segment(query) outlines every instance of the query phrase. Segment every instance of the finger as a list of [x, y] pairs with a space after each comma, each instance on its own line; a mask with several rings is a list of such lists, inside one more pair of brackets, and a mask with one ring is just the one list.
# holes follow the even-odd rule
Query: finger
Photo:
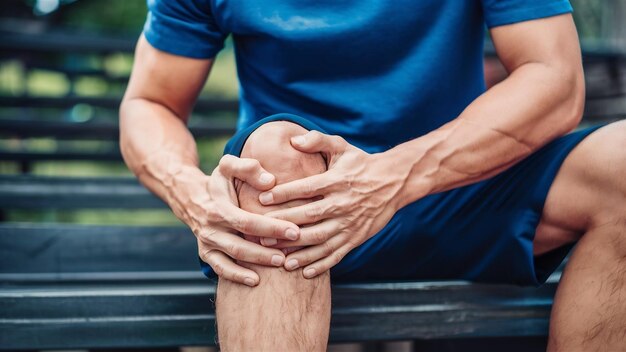
[[258, 285], [260, 280], [258, 275], [254, 271], [245, 268], [236, 264], [226, 255], [216, 250], [211, 250], [209, 251], [200, 252], [200, 256], [203, 261], [210, 265], [214, 272], [221, 278], [242, 284], [252, 287]]
[[284, 260], [284, 256], [283, 252], [277, 249], [268, 248], [244, 239], [236, 235], [227, 233], [223, 233], [221, 236], [211, 243], [219, 249], [230, 256], [231, 258], [250, 263], [258, 264], [266, 266], [270, 266], [279, 267], [283, 265]]
[[320, 244], [299, 250], [288, 255], [285, 262], [285, 269], [292, 271], [297, 268], [306, 266], [321, 259], [331, 255], [340, 247], [344, 244], [343, 236], [338, 235], [331, 238], [327, 241]]
[[324, 199], [319, 201], [313, 202], [298, 206], [272, 211], [265, 214], [265, 216], [283, 220], [299, 225], [312, 224], [328, 218], [332, 216], [336, 209], [336, 205], [327, 199]]
[[296, 136], [291, 138], [291, 142], [295, 149], [307, 153], [320, 153], [333, 154], [340, 153], [346, 149], [347, 142], [342, 138], [338, 136], [324, 134], [317, 131], [310, 131], [304, 135]]
[[207, 215], [211, 223], [218, 224], [248, 235], [262, 237], [281, 238], [289, 240], [296, 240], [299, 235], [299, 229], [297, 225], [284, 221], [248, 212], [241, 209], [230, 200], [236, 199], [236, 195], [229, 193], [235, 190], [228, 185], [228, 179], [222, 175], [219, 167], [213, 171], [209, 192], [215, 201], [213, 206], [207, 210]]
[[249, 184], [254, 188], [261, 191], [269, 190], [275, 185], [275, 177], [264, 169], [258, 160], [249, 158], [240, 158], [227, 154], [222, 157], [219, 163], [219, 167], [222, 174], [227, 177], [236, 178]]
[[292, 223], [287, 221], [245, 211], [235, 206], [224, 204], [225, 209], [222, 215], [229, 227], [237, 231], [248, 235], [289, 240], [296, 240], [299, 238], [300, 230], [298, 226]]
[[297, 241], [278, 241], [278, 243], [270, 246], [281, 249], [284, 248], [300, 246], [309, 246], [321, 244], [340, 232], [341, 228], [340, 223], [334, 219], [330, 219], [310, 226], [302, 227], [300, 237]]
[[308, 266], [303, 269], [303, 275], [306, 279], [310, 279], [315, 277], [329, 270], [340, 262], [351, 249], [348, 243], [335, 251], [330, 255]]
[[313, 175], [308, 177], [277, 185], [269, 191], [264, 192], [259, 195], [259, 200], [263, 205], [280, 204], [291, 200], [302, 199], [308, 199], [325, 194], [335, 182], [334, 181], [334, 175], [331, 170], [324, 173]]

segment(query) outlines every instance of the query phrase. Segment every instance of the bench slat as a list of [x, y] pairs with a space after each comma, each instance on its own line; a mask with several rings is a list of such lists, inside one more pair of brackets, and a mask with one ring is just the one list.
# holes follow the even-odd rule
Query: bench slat
[[[0, 349], [32, 348], [133, 347], [155, 347], [175, 345], [215, 344], [215, 322], [213, 300], [215, 287], [207, 284], [110, 286], [92, 286], [5, 288], [0, 290]], [[448, 338], [454, 337], [543, 336], [547, 334], [549, 312], [556, 284], [552, 283], [537, 289], [495, 285], [481, 285], [462, 282], [423, 282], [413, 283], [333, 285], [333, 311], [330, 337], [332, 342]], [[74, 338], [63, 338], [70, 335]]]
[[[189, 274], [199, 271], [197, 255], [196, 239], [188, 228], [182, 226], [156, 227], [83, 225], [73, 224], [15, 223], [0, 224], [0, 282], [27, 282], [30, 277], [34, 282], [56, 280], [63, 281], [128, 280], [139, 279], [143, 272], [151, 272], [149, 280], [164, 279], [196, 279], [202, 276]], [[558, 282], [564, 263], [550, 278], [551, 282]], [[156, 272], [162, 272], [162, 276], [158, 276]]]
[[41, 152], [17, 150], [0, 150], [0, 160], [4, 161], [25, 162], [48, 161], [104, 161], [119, 162], [123, 160], [120, 152], [118, 148], [110, 148], [112, 149], [93, 152], [85, 152], [77, 150], [65, 150], [50, 152]]
[[[117, 347], [157, 347], [214, 343], [214, 285], [199, 275], [193, 235], [184, 227], [151, 227], [95, 226], [68, 224], [23, 224], [7, 223], [0, 226], [0, 349], [31, 349]], [[474, 284], [462, 281], [371, 283], [333, 285], [333, 311], [331, 338], [332, 342], [473, 337], [522, 336], [546, 336], [551, 304], [557, 280], [552, 279], [541, 288], [524, 288], [515, 286]]]
[[[90, 139], [118, 140], [119, 136], [119, 128], [116, 123], [108, 122], [87, 122], [83, 123], [64, 121], [45, 121], [25, 119], [0, 119], [0, 134], [4, 136], [37, 137], [53, 137], [59, 139], [81, 140]], [[235, 127], [233, 123], [215, 121], [211, 122], [196, 123], [190, 125], [190, 130], [195, 137], [214, 137], [229, 136], [234, 133]]]
[[[185, 227], [96, 226], [71, 224], [19, 223], [0, 224], [0, 274], [49, 274], [53, 276], [62, 273], [76, 273], [164, 271], [199, 271], [195, 236]], [[5, 281], [11, 276], [15, 277], [20, 275], [9, 275], [1, 278]]]
[[166, 205], [142, 186], [134, 178], [126, 177], [97, 178], [77, 177], [60, 177], [24, 176], [0, 176], [0, 208], [21, 209], [101, 209], [105, 208], [126, 209], [165, 209]]
[[[57, 97], [35, 96], [17, 96], [13, 97], [5, 96], [0, 96], [0, 107], [57, 108], [70, 108], [78, 104], [83, 104], [106, 108], [118, 109], [121, 101], [121, 97], [113, 96], [69, 96]], [[234, 100], [222, 100], [203, 98], [199, 98], [194, 107], [194, 111], [202, 111], [206, 112], [221, 111], [236, 112], [238, 109], [238, 101]]]

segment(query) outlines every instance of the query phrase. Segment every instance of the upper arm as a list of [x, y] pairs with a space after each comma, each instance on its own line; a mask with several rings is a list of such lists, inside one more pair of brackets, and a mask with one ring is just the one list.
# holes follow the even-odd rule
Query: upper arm
[[125, 101], [133, 99], [143, 99], [157, 103], [168, 109], [181, 119], [186, 121], [194, 103], [208, 75], [213, 57], [222, 49], [227, 35], [218, 23], [218, 18], [214, 17], [213, 8], [210, 0], [148, 0], [148, 12], [142, 35], [137, 44], [133, 69], [125, 97]]
[[490, 29], [493, 42], [500, 60], [511, 76], [526, 77], [533, 77], [526, 80], [526, 89], [541, 90], [546, 101], [553, 111], [558, 111], [559, 120], [562, 124], [562, 134], [570, 131], [578, 125], [583, 113], [585, 97], [585, 86], [579, 42], [572, 16], [568, 13], [556, 16], [549, 17], [494, 27]]
[[571, 14], [563, 14], [561, 15], [504, 25], [490, 28], [490, 33], [499, 58], [509, 73], [521, 66], [528, 63], [537, 63], [549, 66], [562, 74], [573, 75], [582, 75], [582, 63], [578, 35]]
[[134, 99], [144, 99], [162, 105], [184, 121], [187, 120], [194, 103], [208, 76], [212, 63], [212, 59], [198, 59], [175, 55], [154, 48], [142, 35], [137, 44], [132, 72], [124, 99], [126, 101]]

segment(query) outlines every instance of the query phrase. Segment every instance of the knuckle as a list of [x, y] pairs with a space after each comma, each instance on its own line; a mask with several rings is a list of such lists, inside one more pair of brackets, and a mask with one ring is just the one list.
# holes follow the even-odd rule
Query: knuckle
[[347, 143], [345, 139], [340, 136], [336, 135], [333, 135], [332, 137], [333, 143], [337, 146], [342, 147], [346, 145]]
[[306, 208], [304, 211], [305, 216], [308, 218], [316, 219], [319, 218], [322, 213], [322, 209], [318, 206], [313, 206]]
[[339, 212], [340, 214], [340, 206], [336, 203], [331, 203], [324, 207], [322, 214], [326, 214], [337, 215]]
[[239, 272], [235, 272], [231, 274], [229, 279], [236, 282], [243, 283], [245, 279], [246, 278], [244, 274]]
[[248, 218], [239, 216], [237, 217], [236, 218], [239, 231], [247, 234], [251, 234], [254, 230], [255, 226], [253, 221], [249, 221]]
[[207, 217], [207, 221], [210, 223], [214, 223], [219, 222], [223, 219], [222, 212], [219, 207], [217, 207], [213, 202], [209, 202], [211, 203], [204, 205], [204, 211]]
[[246, 159], [240, 159], [239, 168], [238, 166], [239, 171], [244, 172], [250, 172], [254, 170], [258, 167], [260, 166], [260, 164], [257, 160], [248, 158]]
[[[337, 188], [342, 190], [349, 189], [351, 185], [351, 181], [346, 177], [341, 177], [340, 179], [339, 177], [335, 183], [335, 184], [337, 187]], [[341, 199], [340, 202], [343, 203], [348, 201], [344, 199]], [[331, 186], [333, 185], [328, 185]]]
[[339, 263], [342, 260], [343, 256], [338, 252], [334, 252], [331, 256], [332, 261], [334, 264], [335, 265]]
[[322, 231], [318, 231], [313, 234], [313, 239], [315, 243], [321, 243], [325, 241], [326, 239], [326, 234]]
[[226, 250], [230, 255], [232, 257], [236, 259], [241, 259], [244, 253], [243, 248], [235, 243], [231, 243], [226, 246]]
[[256, 159], [248, 159], [251, 160], [250, 165], [252, 170], [257, 170], [261, 169], [261, 163]]
[[335, 213], [339, 212], [346, 209], [349, 209], [351, 205], [351, 200], [347, 199], [337, 199], [336, 202], [333, 203], [332, 211]]
[[221, 212], [217, 211], [215, 212], [207, 213], [206, 215], [208, 224], [212, 225], [216, 225], [218, 226], [223, 224], [224, 222], [224, 217]]
[[359, 244], [357, 240], [352, 238], [351, 238], [346, 242], [349, 247], [353, 249], [354, 248], [358, 247]]
[[219, 262], [217, 263], [212, 263], [211, 266], [214, 271], [218, 276], [222, 276], [225, 274], [225, 270], [224, 266], [220, 263]]
[[229, 224], [231, 228], [238, 230], [241, 230], [243, 223], [243, 221], [241, 217], [237, 215], [235, 215], [228, 213], [224, 213], [223, 216], [225, 222]]
[[220, 168], [227, 170], [230, 170], [232, 167], [235, 157], [231, 155], [227, 154], [220, 159], [218, 166], [219, 164]]
[[331, 244], [330, 244], [327, 242], [323, 242], [322, 244], [322, 248], [323, 256], [326, 257], [327, 257], [333, 254], [334, 253], [334, 249]]
[[311, 197], [315, 191], [315, 190], [311, 182], [304, 182], [302, 186], [302, 193], [303, 193], [305, 197]]
[[198, 250], [198, 254], [201, 259], [206, 262], [209, 262], [210, 260], [210, 255], [211, 249], [203, 248], [199, 248]]
[[[271, 223], [271, 227], [269, 229], [269, 233], [271, 233], [272, 234], [274, 238], [282, 238], [285, 236], [285, 232], [286, 230], [280, 225], [273, 223]], [[261, 232], [259, 231], [254, 231], [257, 232]]]
[[204, 228], [198, 231], [197, 232], [197, 236], [199, 236], [203, 243], [204, 243], [210, 246], [215, 246], [217, 242], [217, 239], [216, 239], [218, 232], [216, 229], [210, 228]]
[[314, 130], [312, 130], [308, 132], [307, 140], [308, 139], [317, 141], [323, 136], [321, 132]]

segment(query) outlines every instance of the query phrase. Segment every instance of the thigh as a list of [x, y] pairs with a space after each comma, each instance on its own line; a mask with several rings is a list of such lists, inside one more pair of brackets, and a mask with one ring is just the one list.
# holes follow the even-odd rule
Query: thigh
[[581, 141], [571, 152], [564, 161], [548, 193], [534, 241], [534, 255], [540, 255], [567, 244], [575, 242], [589, 229], [613, 220], [614, 210], [618, 208], [624, 196], [622, 191], [625, 186], [624, 170], [620, 170], [620, 165], [624, 164], [624, 150], [626, 150], [626, 120], [607, 125], [597, 130]]

